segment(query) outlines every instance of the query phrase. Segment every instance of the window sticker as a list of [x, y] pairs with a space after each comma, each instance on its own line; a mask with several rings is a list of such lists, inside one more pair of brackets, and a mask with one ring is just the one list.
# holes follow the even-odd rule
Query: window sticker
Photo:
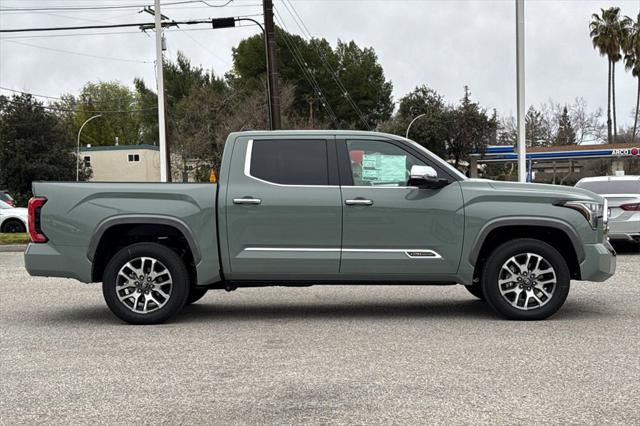
[[386, 155], [378, 153], [364, 154], [362, 161], [362, 180], [374, 183], [397, 183], [406, 181], [406, 156], [402, 155]]

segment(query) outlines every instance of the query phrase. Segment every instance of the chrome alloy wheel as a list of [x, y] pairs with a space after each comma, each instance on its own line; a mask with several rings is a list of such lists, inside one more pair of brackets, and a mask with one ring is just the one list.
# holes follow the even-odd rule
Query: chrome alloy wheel
[[552, 265], [542, 256], [532, 253], [521, 253], [511, 257], [502, 265], [498, 277], [498, 287], [503, 298], [512, 306], [521, 310], [530, 310], [540, 308], [549, 302], [552, 298], [557, 285], [556, 273]]
[[116, 294], [121, 303], [133, 312], [141, 314], [147, 314], [162, 308], [170, 300], [173, 284], [171, 274], [167, 268], [159, 260], [149, 257], [140, 257], [129, 261], [118, 271], [116, 286]]

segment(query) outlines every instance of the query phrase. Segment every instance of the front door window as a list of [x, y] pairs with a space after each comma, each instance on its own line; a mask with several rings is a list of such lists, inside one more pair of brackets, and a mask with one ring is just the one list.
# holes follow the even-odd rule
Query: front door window
[[415, 165], [424, 165], [424, 163], [406, 151], [392, 144], [379, 141], [355, 140], [348, 140], [347, 143], [354, 186], [385, 186], [398, 187], [407, 186], [411, 167]]

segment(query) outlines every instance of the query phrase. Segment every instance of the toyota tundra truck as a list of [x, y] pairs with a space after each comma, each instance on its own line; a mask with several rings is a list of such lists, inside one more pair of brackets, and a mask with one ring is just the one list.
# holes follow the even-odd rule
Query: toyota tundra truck
[[199, 300], [208, 290], [271, 286], [349, 285], [435, 285], [460, 284], [504, 318], [520, 320], [541, 320], [553, 315], [567, 299], [571, 280], [605, 281], [615, 273], [616, 256], [607, 238], [607, 200], [587, 190], [560, 186], [470, 179], [419, 144], [398, 136], [374, 132], [342, 131], [253, 131], [233, 133], [226, 140], [217, 183], [99, 183], [35, 182], [28, 212], [31, 241], [25, 252], [25, 267], [32, 276], [67, 277], [86, 283], [101, 282], [105, 302], [116, 317], [131, 324], [157, 324], [171, 319], [186, 305]]

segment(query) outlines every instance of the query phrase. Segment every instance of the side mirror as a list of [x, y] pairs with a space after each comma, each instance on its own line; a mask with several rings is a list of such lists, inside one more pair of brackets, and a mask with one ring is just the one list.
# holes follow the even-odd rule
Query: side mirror
[[410, 177], [407, 184], [409, 186], [416, 186], [421, 189], [439, 189], [449, 184], [449, 179], [438, 178], [436, 170], [432, 167], [428, 166], [412, 165], [410, 172]]

